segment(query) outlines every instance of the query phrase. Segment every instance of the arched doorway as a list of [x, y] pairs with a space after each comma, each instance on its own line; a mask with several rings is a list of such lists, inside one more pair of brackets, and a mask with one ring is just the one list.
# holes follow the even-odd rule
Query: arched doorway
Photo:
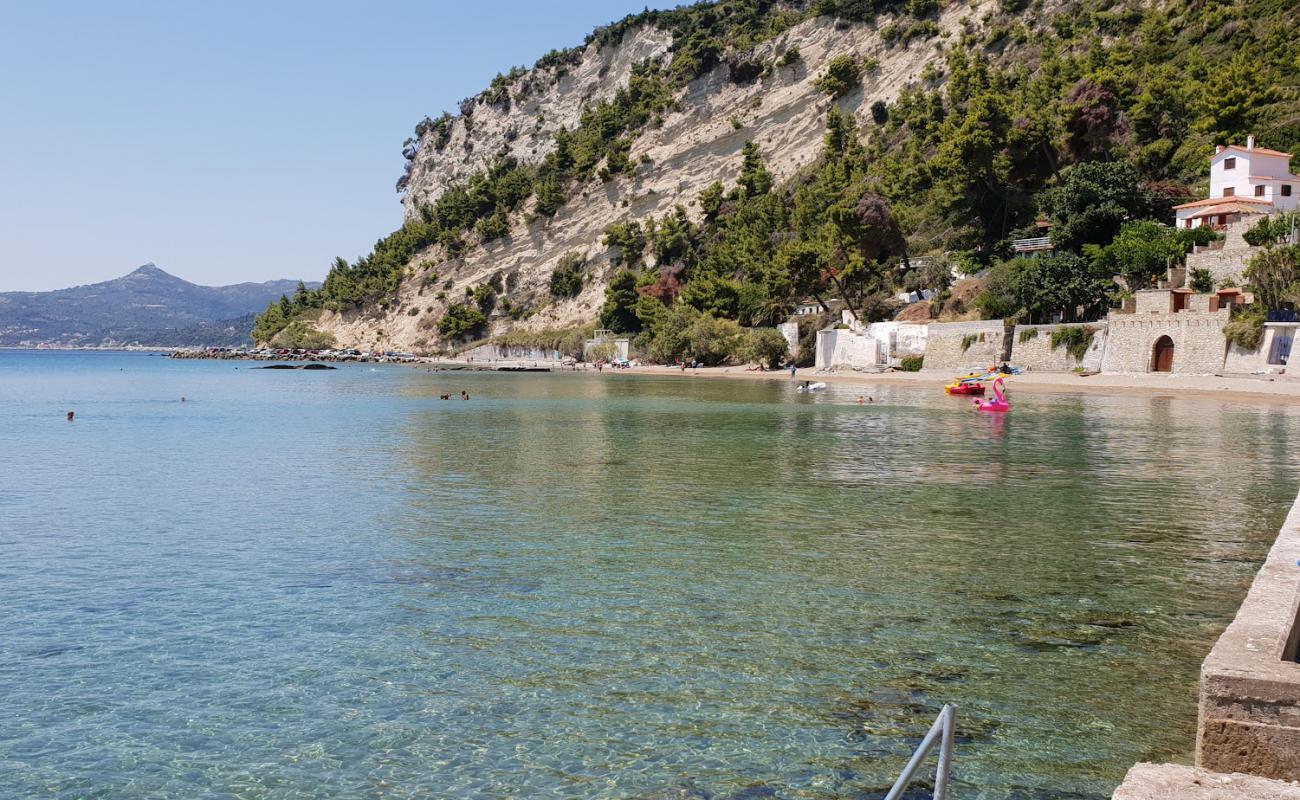
[[1174, 344], [1171, 338], [1166, 335], [1159, 338], [1154, 344], [1151, 365], [1151, 372], [1172, 372], [1174, 357]]

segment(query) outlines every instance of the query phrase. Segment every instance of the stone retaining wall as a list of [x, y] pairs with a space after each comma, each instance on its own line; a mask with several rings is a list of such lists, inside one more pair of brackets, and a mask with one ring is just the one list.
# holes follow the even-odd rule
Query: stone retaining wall
[[947, 372], [960, 373], [984, 370], [991, 365], [1000, 364], [1009, 357], [1010, 343], [1007, 336], [1007, 328], [1001, 320], [988, 321], [948, 323], [931, 323], [928, 328], [923, 370], [927, 372]]
[[1102, 368], [1105, 373], [1145, 373], [1151, 371], [1154, 346], [1162, 336], [1169, 336], [1174, 343], [1173, 374], [1215, 374], [1223, 370], [1227, 342], [1222, 332], [1229, 319], [1229, 311], [1224, 309], [1216, 312], [1111, 313], [1108, 323], [1109, 328]]
[[1300, 780], [1300, 665], [1296, 661], [1300, 574], [1300, 497], [1296, 500], [1267, 559], [1257, 575], [1234, 621], [1218, 640], [1202, 665], [1200, 704], [1196, 758], [1197, 766], [1217, 772], [1237, 772], [1288, 780]]
[[[1069, 372], [1079, 368], [1099, 371], [1106, 340], [1107, 329], [1104, 321], [1075, 325], [1017, 325], [1012, 335], [1011, 365], [1033, 372]], [[1051, 344], [1053, 332], [1063, 327], [1088, 327], [1094, 330], [1093, 339], [1083, 359], [1079, 361], [1069, 354], [1065, 346], [1053, 348]]]

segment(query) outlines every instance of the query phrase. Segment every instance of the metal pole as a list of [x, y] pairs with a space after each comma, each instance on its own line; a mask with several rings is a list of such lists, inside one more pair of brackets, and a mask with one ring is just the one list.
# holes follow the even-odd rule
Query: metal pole
[[945, 705], [898, 778], [884, 800], [898, 800], [911, 782], [921, 764], [938, 742], [940, 746], [939, 765], [932, 797], [936, 800], [946, 800], [953, 745], [953, 740], [955, 725], [955, 705]]
[[940, 746], [939, 761], [933, 796], [933, 800], [946, 800], [950, 773], [955, 730], [955, 705], [945, 705], [941, 713], [941, 719], [943, 723], [942, 741]]
[[914, 752], [910, 760], [889, 792], [884, 800], [897, 800], [906, 789], [921, 763], [933, 747], [943, 730], [943, 719], [941, 715], [934, 723]]

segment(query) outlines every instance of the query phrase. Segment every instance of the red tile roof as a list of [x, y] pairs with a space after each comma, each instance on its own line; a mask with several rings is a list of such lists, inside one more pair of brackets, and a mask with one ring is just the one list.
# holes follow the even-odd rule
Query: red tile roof
[[1230, 150], [1249, 154], [1253, 153], [1268, 156], [1278, 156], [1290, 158], [1292, 154], [1264, 148], [1256, 147], [1253, 150], [1243, 146], [1235, 145], [1229, 145], [1215, 155], [1219, 155]]
[[1260, 200], [1246, 197], [1241, 197], [1229, 196], [1225, 197], [1210, 198], [1174, 206], [1175, 210], [1211, 205], [1215, 205], [1233, 201], [1272, 206], [1271, 201]]
[[1230, 201], [1211, 207], [1195, 215], [1191, 218], [1204, 218], [1216, 216], [1222, 214], [1234, 214], [1238, 213], [1253, 214], [1266, 214], [1272, 207], [1272, 203], [1265, 203], [1253, 202], [1248, 205], [1238, 201]]

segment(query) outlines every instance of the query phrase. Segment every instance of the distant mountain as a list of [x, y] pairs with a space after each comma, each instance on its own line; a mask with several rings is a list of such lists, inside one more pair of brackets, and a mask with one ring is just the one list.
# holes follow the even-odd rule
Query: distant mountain
[[176, 277], [149, 263], [124, 276], [110, 281], [47, 292], [0, 292], [0, 346], [62, 345], [91, 347], [135, 344], [149, 346], [237, 346], [251, 343], [250, 333], [254, 315], [283, 294], [294, 294], [298, 281], [283, 280], [216, 287], [200, 286]]

